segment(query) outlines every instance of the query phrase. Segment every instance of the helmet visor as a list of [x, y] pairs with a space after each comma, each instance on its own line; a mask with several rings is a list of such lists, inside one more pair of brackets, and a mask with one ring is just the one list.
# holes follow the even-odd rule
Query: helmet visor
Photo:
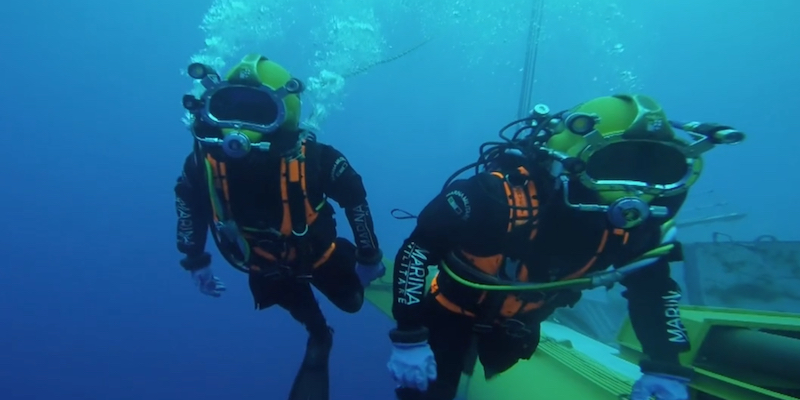
[[276, 123], [280, 114], [278, 103], [272, 93], [258, 88], [243, 86], [229, 86], [217, 90], [208, 100], [208, 113], [210, 117], [219, 122], [238, 122], [250, 125], [269, 127]]
[[627, 181], [638, 182], [653, 186], [658, 186], [675, 184], [684, 181], [690, 171], [686, 156], [679, 148], [661, 142], [643, 141], [622, 141], [607, 145], [593, 153], [586, 163], [586, 174], [595, 181]]

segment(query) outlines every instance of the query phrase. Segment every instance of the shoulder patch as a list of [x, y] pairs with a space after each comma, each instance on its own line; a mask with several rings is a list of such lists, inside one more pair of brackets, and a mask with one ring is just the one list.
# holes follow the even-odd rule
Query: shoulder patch
[[331, 170], [331, 182], [336, 181], [349, 167], [349, 163], [344, 156], [340, 156], [334, 161], [333, 166]]
[[453, 190], [448, 192], [445, 197], [449, 205], [460, 218], [465, 221], [469, 219], [471, 215], [471, 207], [470, 202], [466, 195], [462, 191], [458, 190]]

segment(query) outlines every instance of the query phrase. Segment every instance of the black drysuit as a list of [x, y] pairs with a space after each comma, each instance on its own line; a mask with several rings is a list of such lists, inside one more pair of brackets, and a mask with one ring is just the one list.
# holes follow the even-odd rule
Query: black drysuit
[[[509, 207], [502, 179], [484, 172], [466, 180], [457, 180], [431, 201], [419, 215], [416, 227], [397, 254], [395, 263], [393, 312], [399, 331], [413, 332], [424, 326], [428, 328], [430, 345], [437, 361], [438, 378], [424, 394], [408, 390], [397, 390], [401, 399], [451, 400], [455, 397], [460, 376], [465, 367], [465, 355], [472, 349], [473, 339], [477, 334], [477, 355], [489, 375], [506, 371], [521, 359], [529, 359], [538, 345], [540, 324], [558, 307], [571, 306], [580, 298], [580, 292], [570, 291], [519, 294], [531, 302], [544, 300], [543, 306], [514, 318], [527, 326], [526, 334], [512, 336], [499, 327], [475, 333], [476, 318], [465, 313], [480, 314], [480, 304], [486, 304], [493, 295], [462, 285], [443, 272], [437, 277], [435, 294], [420, 288], [428, 272], [427, 266], [437, 265], [450, 253], [463, 251], [476, 256], [502, 254], [528, 266], [528, 281], [541, 283], [564, 279], [596, 258], [587, 273], [624, 265], [642, 254], [659, 246], [661, 239], [660, 227], [667, 219], [651, 219], [627, 232], [626, 241], [603, 233], [611, 230], [605, 213], [578, 211], [567, 206], [551, 177], [544, 170], [534, 177], [541, 204], [539, 210], [537, 235], [531, 240], [526, 233], [524, 240], [516, 241], [508, 234]], [[642, 370], [676, 374], [687, 373], [678, 363], [678, 354], [688, 349], [689, 343], [678, 314], [679, 287], [670, 276], [669, 263], [663, 259], [626, 277], [621, 283], [625, 286], [633, 328], [650, 359], [642, 363]], [[671, 219], [686, 197], [677, 196], [657, 204], [669, 207]], [[450, 303], [458, 306], [464, 312], [455, 312], [436, 299], [436, 294], [442, 294]], [[571, 194], [589, 196], [576, 187]], [[598, 251], [601, 240], [605, 243], [602, 251]]]
[[[369, 265], [376, 264], [382, 257], [361, 178], [342, 154], [331, 146], [308, 140], [305, 145], [305, 160], [307, 195], [310, 204], [318, 207], [318, 217], [307, 229], [313, 260], [320, 260], [335, 242], [335, 248], [320, 266], [314, 267], [311, 282], [337, 307], [349, 313], [357, 312], [363, 304], [363, 290], [355, 270], [356, 261]], [[223, 155], [214, 153], [218, 160], [225, 161], [231, 215], [238, 226], [261, 230], [280, 230], [283, 214], [283, 200], [281, 192], [281, 159], [261, 153], [252, 154], [241, 160], [226, 160]], [[209, 228], [214, 229], [205, 154], [198, 146], [186, 159], [182, 173], [175, 186], [177, 221], [177, 247], [186, 257], [182, 263], [188, 271], [208, 266], [208, 256], [203, 257]], [[295, 319], [304, 324], [311, 334], [327, 335], [326, 322], [318, 306], [308, 281], [285, 276], [277, 278], [250, 271], [249, 284], [257, 310], [277, 304], [289, 311]], [[326, 200], [333, 199], [344, 209], [355, 238], [355, 244], [337, 236], [334, 209]], [[252, 247], [260, 247], [268, 250], [292, 245], [271, 235], [260, 237], [256, 234], [249, 242]], [[237, 250], [234, 243], [229, 243], [215, 235], [214, 239], [221, 254], [230, 262]], [[265, 270], [274, 270], [279, 263], [272, 262], [254, 253], [249, 262]]]

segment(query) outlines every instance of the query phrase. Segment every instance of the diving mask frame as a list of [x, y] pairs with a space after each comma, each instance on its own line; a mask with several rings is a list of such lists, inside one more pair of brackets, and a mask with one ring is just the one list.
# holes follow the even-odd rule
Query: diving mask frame
[[[282, 87], [276, 90], [262, 84], [254, 78], [259, 58], [252, 57], [244, 60], [246, 67], [239, 72], [240, 79], [246, 81], [251, 80], [251, 84], [226, 81], [221, 79], [218, 73], [210, 66], [200, 63], [194, 63], [190, 64], [187, 71], [190, 77], [200, 81], [205, 90], [199, 98], [189, 94], [183, 96], [183, 106], [196, 118], [211, 127], [219, 129], [231, 129], [220, 138], [199, 136], [195, 131], [193, 125], [190, 129], [195, 140], [203, 145], [222, 147], [223, 151], [229, 156], [236, 158], [243, 157], [253, 149], [266, 152], [270, 150], [271, 145], [269, 141], [253, 141], [243, 131], [251, 131], [266, 136], [277, 132], [287, 119], [286, 105], [283, 99], [290, 95], [301, 93], [305, 89], [303, 84], [298, 78], [292, 78]], [[231, 120], [221, 119], [214, 115], [210, 108], [214, 95], [226, 90], [251, 90], [266, 94], [273, 103], [276, 110], [274, 120], [267, 124], [241, 120]]]
[[[571, 174], [555, 173], [562, 186], [564, 201], [568, 206], [579, 211], [598, 212], [605, 212], [613, 226], [620, 228], [630, 228], [640, 224], [650, 217], [669, 217], [669, 208], [662, 206], [651, 205], [641, 196], [664, 197], [678, 195], [687, 191], [699, 177], [703, 165], [700, 155], [712, 149], [715, 145], [705, 136], [689, 133], [691, 141], [668, 140], [662, 141], [626, 137], [626, 132], [638, 131], [643, 122], [641, 118], [637, 118], [631, 128], [617, 134], [604, 136], [595, 129], [583, 135], [586, 145], [577, 156], [584, 165], [588, 164], [595, 153], [609, 146], [623, 142], [648, 142], [667, 147], [681, 154], [686, 161], [685, 172], [677, 181], [661, 184], [630, 180], [593, 179], [585, 168], [580, 172]], [[573, 203], [570, 199], [569, 182], [576, 179], [585, 187], [594, 192], [614, 192], [633, 193], [614, 200], [611, 204], [583, 204]], [[555, 164], [550, 173], [558, 171], [559, 166]], [[599, 123], [596, 115], [589, 116]]]
[[[568, 207], [581, 211], [606, 213], [610, 223], [617, 228], [628, 229], [639, 225], [651, 217], [669, 217], [670, 210], [663, 206], [652, 205], [642, 197], [667, 197], [681, 194], [687, 191], [698, 179], [703, 167], [701, 155], [719, 144], [735, 144], [744, 140], [744, 134], [727, 127], [713, 132], [692, 129], [697, 123], [687, 124], [664, 120], [663, 114], [645, 107], [634, 95], [633, 100], [638, 104], [638, 113], [629, 127], [617, 133], [604, 135], [595, 129], [601, 118], [595, 114], [561, 112], [554, 121], [551, 117], [547, 125], [550, 129], [535, 144], [547, 154], [555, 154], [549, 170], [562, 186], [563, 200]], [[595, 153], [607, 147], [622, 142], [644, 142], [655, 143], [680, 153], [686, 161], [685, 172], [680, 178], [673, 182], [661, 184], [631, 180], [594, 179], [589, 174], [586, 167]], [[577, 181], [592, 192], [614, 192], [632, 193], [614, 200], [611, 204], [581, 204], [571, 202], [569, 186], [571, 181]], [[565, 131], [582, 136], [586, 144], [574, 158], [546, 147], [547, 141], [555, 135]], [[682, 130], [688, 135], [686, 139], [676, 137], [671, 128]], [[571, 168], [564, 168], [564, 162], [572, 163]], [[550, 117], [546, 113], [538, 119]], [[543, 114], [534, 110], [533, 114]]]

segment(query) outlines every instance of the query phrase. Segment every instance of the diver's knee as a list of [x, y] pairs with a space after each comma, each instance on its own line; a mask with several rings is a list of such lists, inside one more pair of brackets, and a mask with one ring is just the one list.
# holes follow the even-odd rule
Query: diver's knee
[[356, 313], [362, 309], [364, 302], [364, 295], [360, 291], [349, 295], [339, 301], [335, 302], [335, 305], [344, 312], [352, 314]]
[[347, 313], [354, 314], [360, 311], [363, 307], [364, 301], [362, 296], [358, 299], [353, 299], [345, 304], [341, 307], [342, 311]]

